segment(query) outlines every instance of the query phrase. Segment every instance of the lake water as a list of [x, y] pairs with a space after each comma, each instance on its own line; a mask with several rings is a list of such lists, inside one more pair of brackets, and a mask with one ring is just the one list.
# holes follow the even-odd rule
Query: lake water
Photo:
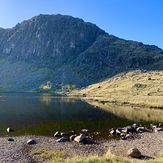
[[[134, 123], [135, 119], [130, 118], [126, 117], [117, 114], [114, 114], [115, 110], [114, 111], [102, 109], [98, 107], [95, 107], [81, 100], [82, 99], [54, 96], [46, 94], [22, 93], [0, 93], [0, 136], [6, 136], [30, 134], [52, 136], [57, 131], [66, 132], [74, 130], [76, 133], [80, 133], [81, 129], [86, 128], [93, 132], [102, 132], [101, 136], [106, 138], [108, 129], [114, 127], [119, 127], [129, 125]], [[16, 132], [8, 133], [6, 132], [7, 127], [13, 128]]]

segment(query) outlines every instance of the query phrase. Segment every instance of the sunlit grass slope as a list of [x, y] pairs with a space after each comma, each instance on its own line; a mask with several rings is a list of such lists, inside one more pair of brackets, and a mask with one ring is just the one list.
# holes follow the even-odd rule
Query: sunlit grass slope
[[89, 98], [97, 99], [97, 98], [105, 101], [116, 102], [127, 104], [133, 104], [147, 106], [159, 108], [163, 108], [163, 71], [145, 71], [137, 70], [132, 72], [116, 74], [117, 75], [102, 82], [95, 84], [89, 86], [83, 89], [73, 92], [75, 94], [88, 97]]

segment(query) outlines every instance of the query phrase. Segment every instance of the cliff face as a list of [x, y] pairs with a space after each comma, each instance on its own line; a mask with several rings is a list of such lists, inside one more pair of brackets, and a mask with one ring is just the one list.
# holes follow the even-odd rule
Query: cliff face
[[21, 23], [10, 29], [4, 29], [0, 28], [0, 91], [29, 91], [50, 80], [54, 84], [74, 84], [80, 87], [97, 82], [107, 77], [123, 71], [127, 71], [135, 69], [163, 69], [163, 50], [155, 46], [143, 45], [142, 43], [131, 41], [127, 41], [108, 34], [92, 23], [87, 23], [80, 19], [69, 16], [55, 15], [40, 15]]
[[20, 24], [17, 24], [14, 28], [7, 30], [1, 34], [2, 36], [0, 40], [1, 43], [0, 48], [0, 56], [7, 59], [17, 61], [25, 61], [31, 63], [36, 63], [42, 66], [54, 67], [61, 64], [66, 63], [73, 57], [75, 58], [79, 54], [87, 49], [96, 40], [99, 35], [104, 34], [104, 31], [101, 30], [96, 26], [90, 23], [86, 23], [82, 20], [73, 18], [69, 16], [53, 15], [39, 15], [29, 20], [25, 21]]

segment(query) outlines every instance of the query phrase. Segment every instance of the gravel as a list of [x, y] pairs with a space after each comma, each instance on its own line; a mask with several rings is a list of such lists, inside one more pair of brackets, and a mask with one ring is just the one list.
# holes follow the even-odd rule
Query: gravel
[[[99, 142], [95, 144], [90, 145], [86, 144], [80, 144], [76, 142], [61, 142], [63, 143], [56, 142], [56, 138], [52, 137], [38, 136], [30, 135], [11, 137], [9, 140], [9, 137], [0, 137], [0, 157], [1, 163], [34, 163], [43, 162], [47, 161], [43, 159], [37, 155], [33, 155], [31, 151], [37, 149], [58, 150], [65, 151], [67, 155], [67, 157], [72, 157], [77, 155], [82, 156], [97, 155], [101, 156], [107, 152], [109, 150], [115, 155], [127, 157], [127, 152], [130, 148], [134, 148], [134, 147], [138, 148], [141, 152], [143, 156], [143, 159], [155, 158], [159, 157], [160, 153], [163, 152], [163, 132], [161, 131], [157, 133], [146, 133], [140, 134], [140, 138], [139, 139], [127, 140], [107, 140]], [[26, 141], [30, 139], [34, 139], [37, 143], [29, 146]]]
[[163, 152], [163, 131], [156, 133], [146, 133], [140, 134], [140, 138], [139, 139], [127, 140], [112, 141], [108, 142], [108, 141], [103, 143], [103, 145], [109, 149], [111, 153], [112, 153], [119, 156], [127, 157], [127, 151], [132, 148], [138, 148], [143, 156], [144, 159], [156, 158], [159, 157], [161, 152]]

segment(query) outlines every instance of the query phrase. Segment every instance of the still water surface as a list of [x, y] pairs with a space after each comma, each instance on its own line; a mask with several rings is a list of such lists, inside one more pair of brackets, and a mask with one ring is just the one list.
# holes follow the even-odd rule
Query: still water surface
[[[0, 93], [0, 136], [11, 135], [21, 135], [28, 134], [43, 135], [52, 136], [57, 131], [68, 131], [73, 130], [79, 133], [83, 128], [87, 128], [92, 131], [98, 131], [102, 132], [112, 127], [117, 127], [129, 125], [135, 122], [134, 120], [123, 117], [118, 116], [113, 112], [102, 109], [98, 107], [95, 107], [85, 102], [80, 99], [64, 97], [59, 97], [47, 94], [22, 93]], [[6, 130], [7, 126], [13, 128], [15, 132], [7, 134]]]

